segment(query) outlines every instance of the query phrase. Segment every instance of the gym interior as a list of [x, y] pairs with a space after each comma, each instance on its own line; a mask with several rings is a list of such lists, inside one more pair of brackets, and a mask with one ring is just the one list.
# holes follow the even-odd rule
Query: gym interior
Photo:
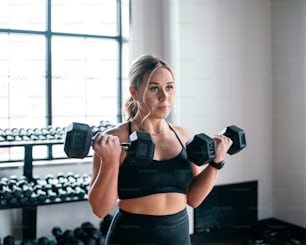
[[[111, 40], [118, 43], [105, 45], [116, 49], [116, 55], [105, 59], [116, 59], [115, 76], [102, 79], [112, 79], [116, 91], [125, 91], [128, 85], [127, 70], [132, 59], [144, 53], [155, 54], [168, 61], [176, 74], [177, 100], [170, 120], [191, 129], [194, 134], [203, 132], [212, 136], [228, 125], [238, 125], [245, 130], [247, 147], [236, 155], [227, 155], [225, 167], [220, 171], [216, 186], [199, 208], [188, 208], [192, 244], [241, 244], [245, 245], [266, 244], [306, 244], [306, 177], [304, 128], [306, 115], [305, 104], [305, 56], [306, 2], [302, 0], [287, 1], [283, 0], [187, 0], [113, 0], [115, 6], [121, 6], [120, 16], [115, 22], [123, 22], [118, 35], [110, 34], [105, 43]], [[100, 91], [105, 110], [91, 107], [95, 114], [72, 102], [78, 97], [73, 85], [78, 82], [77, 71], [66, 71], [62, 64], [43, 67], [36, 66], [25, 73], [34, 80], [46, 69], [47, 91], [61, 91], [51, 102], [59, 107], [67, 107], [67, 114], [52, 114], [52, 108], [36, 102], [31, 115], [26, 110], [14, 117], [11, 100], [19, 107], [24, 101], [20, 92], [17, 96], [6, 88], [14, 80], [19, 80], [18, 86], [10, 90], [36, 91], [34, 87], [28, 88], [24, 77], [12, 77], [13, 72], [8, 63], [20, 63], [41, 60], [42, 56], [20, 57], [23, 52], [10, 56], [10, 42], [18, 43], [13, 36], [24, 34], [44, 35], [50, 41], [51, 26], [47, 25], [46, 31], [30, 31], [26, 28], [14, 28], [14, 8], [23, 10], [25, 5], [44, 9], [50, 15], [50, 7], [53, 3], [55, 13], [61, 2], [50, 0], [40, 1], [1, 1], [0, 8], [0, 46], [0, 86], [0, 101], [1, 105], [0, 126], [2, 139], [0, 143], [0, 244], [57, 244], [56, 235], [82, 228], [93, 232], [84, 244], [103, 244], [103, 235], [116, 209], [106, 218], [100, 219], [94, 215], [87, 200], [86, 192], [90, 180], [91, 156], [73, 160], [64, 156], [63, 145], [65, 127], [74, 120], [87, 123], [102, 131], [123, 120], [121, 116], [121, 107], [126, 95], [121, 92], [114, 96], [102, 87], [90, 89]], [[24, 176], [33, 177], [37, 192], [34, 200], [17, 198], [10, 199], [13, 191], [28, 191], [25, 185], [16, 186], [16, 182], [21, 182]], [[29, 139], [28, 143], [16, 139], [22, 134], [20, 130], [15, 135], [12, 128], [31, 128], [46, 127], [44, 136], [48, 135], [54, 138]], [[47, 185], [54, 177], [73, 192], [66, 191], [54, 197], [52, 191], [40, 196], [43, 190], [37, 186]], [[77, 33], [78, 28], [87, 28], [81, 15], [74, 15], [73, 24], [67, 25]], [[31, 50], [21, 45], [21, 49], [28, 51], [27, 55], [41, 48], [35, 38], [29, 38], [23, 45], [30, 43]], [[59, 156], [40, 160], [40, 146], [45, 150], [59, 152]], [[43, 111], [54, 119], [45, 116], [43, 125], [39, 124], [34, 110]], [[83, 2], [84, 9], [91, 7], [99, 11], [99, 1]], [[58, 31], [55, 35], [73, 39], [77, 36], [69, 31]], [[88, 39], [105, 38], [103, 33], [93, 34], [88, 32], [81, 37]], [[60, 81], [62, 73], [74, 80], [66, 85]], [[40, 26], [31, 15], [25, 15], [32, 26]], [[69, 24], [65, 8], [57, 13]], [[65, 96], [74, 98], [68, 106], [61, 100]], [[53, 46], [62, 45], [65, 41], [54, 38]], [[57, 51], [51, 58], [60, 60], [61, 53]], [[58, 70], [59, 74], [51, 75], [50, 69]], [[99, 77], [97, 68], [92, 68], [95, 76]], [[35, 10], [35, 16], [46, 16]], [[73, 61], [78, 62], [78, 56], [72, 56]], [[46, 46], [49, 52], [51, 44], [47, 41]], [[91, 59], [99, 64], [99, 57]], [[73, 4], [64, 1], [73, 10]], [[102, 16], [111, 16], [105, 10]], [[11, 178], [11, 185], [4, 184]], [[89, 243], [89, 239], [95, 239], [95, 243]], [[76, 188], [72, 183], [80, 183]], [[99, 48], [93, 41], [92, 46]], [[54, 20], [52, 28], [57, 26]], [[78, 109], [83, 115], [77, 114]]]

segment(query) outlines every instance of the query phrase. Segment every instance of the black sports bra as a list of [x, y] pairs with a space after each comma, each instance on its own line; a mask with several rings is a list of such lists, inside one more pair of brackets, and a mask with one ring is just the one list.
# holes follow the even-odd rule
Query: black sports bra
[[[169, 125], [170, 129], [172, 130], [182, 146], [181, 152], [175, 158], [160, 161], [156, 160], [152, 160], [150, 164], [142, 166], [131, 166], [126, 159], [121, 166], [119, 170], [118, 185], [118, 194], [120, 199], [134, 198], [152, 194], [173, 192], [186, 194], [189, 186], [191, 183], [193, 175], [192, 170], [191, 163], [187, 158], [187, 154], [185, 148], [174, 129]], [[130, 120], [128, 124], [129, 128], [129, 134], [131, 134], [131, 124]]]

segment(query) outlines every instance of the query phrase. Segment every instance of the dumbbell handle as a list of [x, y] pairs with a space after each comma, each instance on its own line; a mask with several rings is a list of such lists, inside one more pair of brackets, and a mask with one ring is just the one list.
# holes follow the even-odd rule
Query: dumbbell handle
[[[120, 143], [120, 144], [122, 148], [123, 149], [128, 150], [129, 146], [130, 148], [131, 143], [127, 142], [123, 142], [125, 143]], [[91, 146], [95, 140], [96, 136], [97, 138], [97, 132], [91, 139]]]
[[[134, 131], [129, 137], [129, 142], [125, 142], [120, 144], [122, 148], [122, 149], [126, 150], [127, 154], [127, 158], [130, 164], [135, 166], [140, 165], [149, 164], [153, 158], [155, 147], [155, 145], [149, 133], [142, 131]], [[136, 142], [140, 139], [141, 137], [141, 142]]]

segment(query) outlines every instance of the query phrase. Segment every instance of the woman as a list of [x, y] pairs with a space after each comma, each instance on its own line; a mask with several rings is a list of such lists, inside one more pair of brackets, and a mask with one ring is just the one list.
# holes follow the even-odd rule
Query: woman
[[[199, 206], [212, 189], [218, 174], [218, 164], [222, 163], [225, 155], [233, 142], [225, 136], [215, 136], [216, 146], [216, 156], [212, 165], [208, 165], [203, 169], [188, 161], [185, 148], [186, 142], [193, 137], [188, 130], [180, 126], [168, 122], [167, 118], [173, 106], [175, 98], [175, 82], [174, 75], [170, 67], [161, 59], [148, 55], [144, 55], [133, 61], [130, 72], [130, 85], [129, 89], [131, 96], [126, 105], [128, 120], [114, 128], [96, 136], [93, 146], [95, 153], [93, 159], [92, 180], [89, 192], [89, 201], [95, 214], [99, 217], [105, 217], [117, 203], [119, 210], [115, 216], [106, 238], [106, 244], [145, 244], [186, 245], [190, 244], [188, 216], [186, 209], [187, 204], [193, 207]], [[134, 131], [145, 131], [150, 133], [155, 143], [155, 148], [153, 160], [149, 166], [131, 166], [125, 161], [126, 153], [120, 146], [120, 142], [127, 142], [129, 135]]]

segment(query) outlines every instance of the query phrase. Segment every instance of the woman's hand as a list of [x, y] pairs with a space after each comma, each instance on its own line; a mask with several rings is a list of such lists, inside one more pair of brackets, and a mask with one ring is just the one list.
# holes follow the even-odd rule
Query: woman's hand
[[214, 158], [214, 162], [219, 162], [223, 161], [227, 152], [230, 148], [233, 143], [231, 139], [230, 138], [223, 135], [216, 135], [214, 138], [214, 139], [216, 143], [216, 157]]
[[97, 134], [94, 139], [93, 144], [93, 149], [95, 152], [101, 159], [104, 165], [105, 164], [109, 163], [111, 164], [118, 163], [118, 167], [119, 165], [120, 157], [122, 150], [122, 148], [118, 137], [110, 134], [104, 133], [97, 133]]

